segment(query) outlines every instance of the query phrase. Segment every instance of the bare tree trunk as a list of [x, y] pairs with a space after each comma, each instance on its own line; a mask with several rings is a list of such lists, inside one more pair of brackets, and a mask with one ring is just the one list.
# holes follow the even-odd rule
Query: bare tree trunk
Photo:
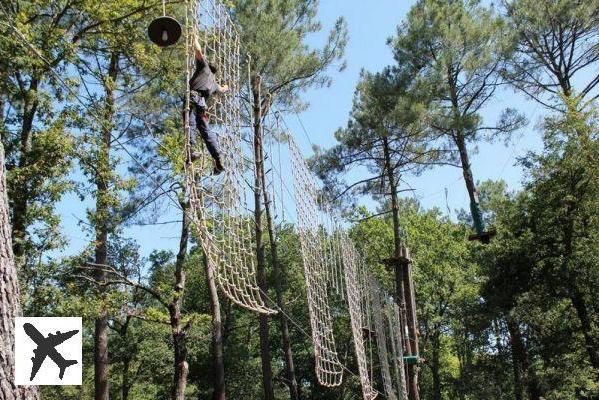
[[224, 361], [223, 340], [223, 325], [222, 321], [220, 303], [218, 295], [218, 290], [215, 278], [215, 273], [206, 256], [203, 257], [206, 272], [210, 298], [212, 319], [212, 351], [214, 376], [213, 379], [213, 391], [212, 400], [226, 400]]
[[[261, 291], [261, 298], [266, 302], [265, 294], [267, 290], [266, 270], [265, 247], [263, 239], [262, 212], [262, 182], [260, 178], [264, 172], [262, 138], [262, 100], [260, 92], [261, 81], [259, 77], [254, 79], [252, 83], [253, 95], [254, 139], [255, 182], [254, 189], [254, 203], [255, 233], [257, 260], [257, 277], [258, 285]], [[272, 379], [272, 371], [270, 350], [269, 343], [269, 336], [268, 315], [259, 314], [259, 332], [263, 387], [265, 400], [274, 400], [274, 391]]]
[[279, 317], [281, 332], [282, 347], [284, 352], [286, 371], [286, 383], [290, 392], [290, 398], [293, 400], [300, 400], [300, 394], [295, 372], [293, 356], [289, 334], [289, 322], [285, 312], [283, 293], [283, 281], [285, 274], [283, 267], [279, 262], [278, 255], [278, 246], [270, 205], [269, 194], [267, 188], [264, 168], [261, 169], [261, 177], [264, 201], [264, 206], [270, 245], [271, 249], [271, 260], [274, 276], [277, 305], [280, 311]]
[[440, 365], [440, 336], [439, 332], [436, 328], [431, 338], [432, 355], [431, 366], [433, 385], [433, 400], [441, 400], [441, 388]]
[[20, 292], [12, 248], [11, 231], [8, 209], [4, 163], [4, 148], [0, 142], [0, 325], [0, 397], [4, 400], [35, 400], [39, 398], [37, 387], [33, 386], [17, 387], [14, 383], [14, 334], [15, 330], [14, 319], [22, 315], [20, 304]]
[[176, 258], [174, 276], [175, 280], [175, 284], [173, 297], [168, 307], [170, 316], [170, 321], [174, 350], [174, 372], [172, 394], [172, 400], [184, 400], [187, 381], [187, 376], [189, 371], [188, 364], [186, 360], [188, 351], [186, 343], [187, 335], [187, 328], [182, 325], [181, 302], [182, 304], [186, 280], [185, 265], [189, 235], [189, 217], [188, 215], [189, 203], [184, 200], [180, 202], [182, 210], [182, 221], [180, 243], [179, 250]]
[[102, 129], [102, 140], [99, 151], [95, 178], [97, 191], [96, 195], [95, 226], [95, 263], [97, 267], [95, 274], [95, 279], [99, 286], [101, 302], [101, 307], [95, 322], [94, 343], [94, 368], [95, 400], [109, 400], [108, 363], [108, 316], [106, 287], [105, 283], [107, 278], [104, 266], [108, 264], [107, 247], [108, 235], [111, 217], [110, 212], [109, 192], [110, 170], [110, 154], [112, 139], [112, 129], [114, 113], [114, 94], [113, 83], [117, 80], [119, 55], [116, 53], [112, 53], [108, 69], [108, 83], [105, 87], [104, 122]]

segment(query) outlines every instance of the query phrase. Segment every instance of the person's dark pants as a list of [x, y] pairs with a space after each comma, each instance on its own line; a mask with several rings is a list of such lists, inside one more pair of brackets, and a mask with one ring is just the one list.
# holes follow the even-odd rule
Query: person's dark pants
[[192, 151], [195, 151], [197, 143], [197, 132], [199, 131], [208, 151], [215, 161], [220, 162], [220, 154], [216, 135], [210, 128], [207, 113], [206, 115], [205, 109], [192, 102], [190, 113], [193, 114], [193, 118], [190, 114], [190, 121], [195, 119], [195, 129], [191, 125], [190, 134], [190, 143], [192, 147]]

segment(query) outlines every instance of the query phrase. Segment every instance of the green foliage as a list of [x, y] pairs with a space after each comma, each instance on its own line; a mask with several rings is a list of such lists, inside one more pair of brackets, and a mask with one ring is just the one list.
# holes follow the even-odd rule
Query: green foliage
[[[300, 106], [299, 95], [302, 91], [310, 87], [319, 87], [330, 84], [330, 78], [325, 71], [336, 62], [340, 62], [337, 66], [338, 70], [342, 70], [345, 64], [341, 62], [347, 42], [347, 28], [343, 19], [339, 18], [329, 33], [326, 43], [320, 49], [311, 49], [305, 43], [308, 36], [321, 30], [321, 25], [317, 20], [318, 1], [288, 0], [234, 0], [232, 14], [235, 22], [239, 24], [242, 54], [247, 54], [248, 58], [243, 65], [243, 71], [249, 68], [252, 83], [257, 76], [262, 76], [262, 83], [266, 89], [262, 95], [270, 95], [274, 101], [283, 106]], [[242, 78], [246, 78], [246, 74], [242, 74]]]
[[[497, 240], [485, 249], [481, 256], [481, 263], [489, 277], [482, 291], [492, 312], [517, 321], [526, 339], [527, 363], [531, 364], [524, 372], [524, 386], [536, 385], [539, 393], [547, 398], [591, 398], [597, 395], [596, 381], [598, 372], [595, 359], [597, 338], [596, 302], [592, 294], [599, 281], [596, 214], [598, 181], [596, 157], [599, 153], [597, 145], [596, 110], [592, 107], [582, 112], [577, 101], [565, 99], [569, 111], [546, 119], [544, 126], [544, 151], [540, 154], [530, 154], [522, 161], [528, 172], [528, 179], [524, 192], [513, 194], [506, 193], [504, 185], [483, 185], [488, 207], [492, 212], [498, 231]], [[569, 374], [558, 373], [575, 368], [576, 373]]]
[[[416, 105], [431, 132], [431, 140], [444, 137], [448, 141], [447, 148], [452, 150], [462, 145], [461, 141], [475, 143], [482, 138], [496, 140], [502, 136], [507, 139], [511, 133], [523, 125], [525, 119], [514, 109], [505, 109], [496, 124], [484, 124], [481, 113], [492, 99], [494, 93], [502, 83], [500, 72], [504, 69], [510, 53], [511, 38], [505, 22], [494, 10], [483, 5], [477, 0], [444, 1], [440, 0], [420, 0], [411, 8], [406, 20], [399, 26], [397, 36], [390, 41], [395, 53], [398, 69], [410, 71], [415, 77], [411, 90], [420, 96], [423, 107]], [[447, 153], [449, 160], [456, 160], [457, 153]]]
[[[346, 128], [337, 130], [335, 134], [336, 144], [329, 149], [314, 148], [315, 154], [309, 161], [312, 169], [324, 183], [323, 193], [331, 202], [342, 202], [351, 199], [355, 202], [361, 195], [368, 194], [383, 202], [393, 189], [389, 181], [391, 179], [396, 188], [403, 173], [418, 173], [445, 157], [442, 150], [434, 143], [428, 141], [416, 114], [409, 105], [412, 96], [407, 93], [409, 76], [402, 74], [398, 74], [388, 68], [380, 73], [374, 74], [363, 72], [356, 91], [351, 116]], [[346, 176], [356, 172], [367, 173], [365, 178], [350, 182], [346, 181]]]
[[553, 110], [566, 110], [560, 96], [570, 97], [576, 92], [575, 87], [583, 98], [592, 99], [597, 97], [598, 76], [594, 67], [599, 59], [597, 48], [597, 39], [599, 35], [599, 5], [595, 1], [561, 0], [557, 1], [549, 0], [507, 0], [503, 2], [513, 36], [513, 57], [505, 73], [514, 86], [539, 103]]

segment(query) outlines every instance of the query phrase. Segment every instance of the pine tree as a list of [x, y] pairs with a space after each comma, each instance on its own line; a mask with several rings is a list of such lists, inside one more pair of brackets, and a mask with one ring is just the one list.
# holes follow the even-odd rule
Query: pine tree
[[420, 0], [410, 11], [406, 21], [399, 26], [397, 36], [391, 42], [394, 48], [396, 61], [401, 68], [411, 68], [417, 75], [411, 89], [425, 99], [426, 109], [423, 115], [431, 132], [431, 140], [444, 140], [461, 168], [470, 200], [470, 206], [477, 239], [486, 242], [489, 235], [485, 230], [472, 170], [468, 145], [476, 143], [483, 138], [494, 139], [506, 136], [523, 125], [524, 118], [513, 109], [505, 109], [499, 121], [491, 125], [484, 125], [481, 113], [493, 98], [496, 91], [503, 83], [500, 72], [505, 68], [510, 47], [509, 37], [505, 23], [493, 10], [482, 5], [476, 0]]
[[542, 0], [538, 1], [528, 0], [502, 1], [509, 25], [514, 34], [513, 55], [505, 74], [510, 83], [533, 100], [554, 111], [564, 111], [566, 104], [561, 97], [579, 96], [586, 100], [598, 99], [599, 94], [596, 89], [599, 84], [599, 75], [595, 68], [599, 58], [599, 53], [596, 49], [596, 44], [599, 37], [599, 3], [592, 1], [569, 0], [565, 1]]

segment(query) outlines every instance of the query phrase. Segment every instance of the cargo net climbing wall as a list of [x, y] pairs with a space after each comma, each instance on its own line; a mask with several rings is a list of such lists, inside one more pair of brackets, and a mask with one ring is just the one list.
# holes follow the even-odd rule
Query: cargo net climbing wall
[[[347, 302], [350, 315], [355, 352], [361, 381], [364, 400], [372, 400], [382, 393], [384, 398], [391, 400], [407, 400], [408, 396], [406, 391], [405, 370], [403, 359], [403, 343], [402, 328], [399, 321], [399, 309], [392, 298], [380, 287], [376, 278], [368, 271], [366, 262], [363, 256], [356, 248], [353, 241], [343, 231], [341, 245], [346, 277]], [[375, 381], [374, 376], [375, 369], [380, 373], [383, 391], [377, 390], [373, 387]], [[378, 355], [378, 362], [374, 362], [373, 347]]]
[[392, 362], [395, 379], [396, 390], [400, 400], [407, 400], [408, 398], [406, 382], [405, 367], [403, 359], [404, 355], [403, 348], [403, 328], [400, 321], [400, 316], [399, 307], [395, 304], [394, 300], [386, 296], [384, 303], [384, 312], [388, 322], [390, 337], [390, 341], [392, 353]]
[[[240, 86], [240, 43], [239, 36], [226, 8], [220, 0], [187, 1], [186, 8], [187, 85], [185, 130], [186, 134], [185, 157], [186, 184], [190, 205], [190, 217], [210, 267], [214, 269], [217, 282], [226, 296], [239, 305], [253, 311], [271, 315], [276, 312], [265, 305], [257, 285], [252, 240], [253, 221], [248, 212], [246, 194], [246, 174], [252, 171], [248, 168], [247, 159], [242, 146], [239, 90]], [[213, 174], [214, 164], [212, 158], [206, 150], [198, 131], [196, 147], [192, 148], [190, 141], [191, 129], [196, 126], [190, 119], [196, 117], [190, 114], [189, 80], [195, 68], [194, 36], [198, 38], [205, 60], [217, 67], [216, 79], [220, 85], [229, 85], [229, 91], [221, 95], [214, 95], [208, 101], [207, 114], [211, 128], [217, 134], [224, 172], [218, 175]], [[202, 153], [198, 160], [191, 162], [191, 154], [194, 150]]]
[[311, 327], [316, 361], [316, 374], [320, 384], [330, 387], [341, 385], [343, 374], [343, 366], [340, 362], [336, 349], [333, 331], [333, 323], [330, 310], [327, 289], [328, 273], [327, 275], [328, 266], [327, 261], [332, 259], [326, 250], [331, 248], [323, 243], [322, 226], [317, 200], [317, 187], [309, 170], [295, 142], [290, 137], [290, 155], [297, 216], [297, 228], [299, 232], [306, 284]]

